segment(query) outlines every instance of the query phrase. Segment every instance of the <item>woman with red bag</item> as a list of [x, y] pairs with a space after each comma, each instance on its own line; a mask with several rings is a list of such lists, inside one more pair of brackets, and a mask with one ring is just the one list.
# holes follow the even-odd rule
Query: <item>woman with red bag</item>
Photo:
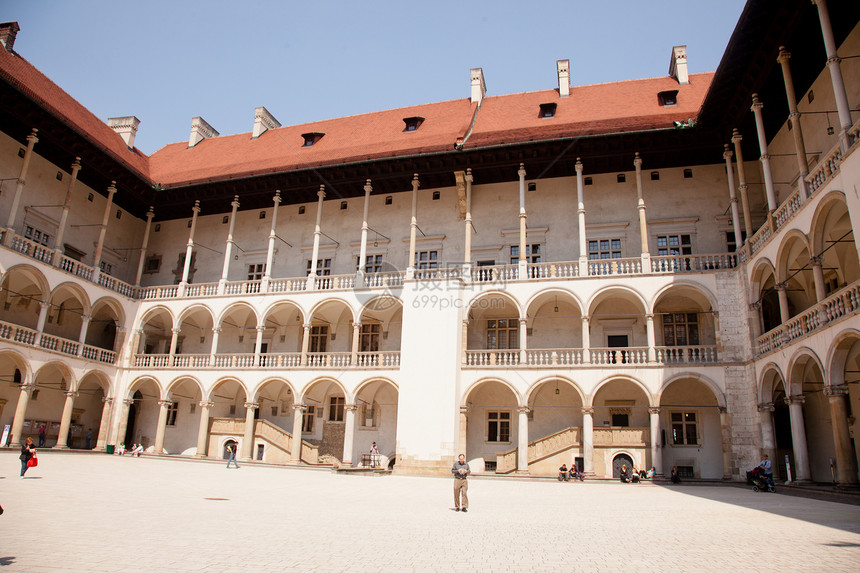
[[[27, 470], [30, 466], [31, 459], [35, 461], [36, 459], [36, 451], [34, 447], [32, 438], [28, 437], [22, 446], [21, 450], [21, 454], [19, 458], [21, 461], [21, 478], [23, 478]], [[33, 466], [36, 466], [34, 462]]]

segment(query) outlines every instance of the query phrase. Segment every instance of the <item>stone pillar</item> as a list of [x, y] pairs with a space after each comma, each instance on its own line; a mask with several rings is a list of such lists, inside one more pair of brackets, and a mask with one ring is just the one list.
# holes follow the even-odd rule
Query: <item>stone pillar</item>
[[211, 343], [209, 366], [214, 367], [216, 362], [217, 350], [219, 342], [221, 327], [214, 327], [213, 330], [212, 345]]
[[409, 258], [407, 264], [406, 278], [410, 279], [414, 277], [415, 268], [416, 246], [417, 218], [417, 192], [420, 185], [418, 174], [414, 172], [412, 183], [412, 205], [410, 229]]
[[576, 170], [578, 214], [579, 257], [579, 276], [583, 277], [588, 275], [587, 237], [586, 236], [586, 212], [584, 204], [584, 196], [583, 165], [579, 157], [577, 157], [575, 168]]
[[640, 228], [640, 235], [643, 272], [650, 270], [650, 256], [648, 244], [648, 235], [646, 215], [646, 206], [644, 201], [641, 168], [642, 164], [642, 160], [638, 152], [635, 152], [634, 164], [636, 175], [636, 181], [638, 201], [638, 208]]
[[300, 362], [302, 366], [306, 366], [308, 361], [308, 353], [310, 337], [311, 324], [303, 324], [303, 334], [301, 351]]
[[145, 332], [143, 328], [135, 329], [137, 337], [137, 354], [143, 354], [145, 350], [145, 340], [146, 342]]
[[825, 283], [822, 265], [824, 257], [820, 255], [809, 258], [812, 265], [813, 275], [817, 302], [823, 301], [827, 296]]
[[582, 315], [581, 319], [582, 335], [583, 361], [584, 364], [591, 364], [590, 347], [590, 336], [589, 317], [586, 315]]
[[90, 315], [83, 314], [81, 327], [79, 333], [79, 337], [78, 341], [79, 345], [77, 353], [77, 356], [82, 356], [86, 339], [87, 332], [91, 317]]
[[646, 335], [648, 347], [647, 356], [648, 363], [656, 362], [656, 338], [654, 324], [654, 315], [650, 313], [646, 315]]
[[232, 209], [229, 222], [228, 235], [225, 247], [225, 252], [222, 270], [222, 275], [219, 281], [218, 294], [224, 294], [226, 286], [226, 282], [228, 281], [230, 260], [232, 256], [232, 248], [234, 244], [233, 238], [238, 207], [240, 206], [238, 195], [234, 195], [234, 199], [231, 203]]
[[469, 323], [468, 319], [463, 319], [461, 325], [461, 338], [462, 342], [461, 346], [462, 350], [461, 363], [463, 364], [467, 364], [468, 356], [467, 350], [468, 348], [468, 329]]
[[808, 165], [800, 118], [800, 114], [797, 107], [797, 102], [789, 62], [791, 55], [784, 46], [780, 46], [777, 61], [781, 65], [790, 113], [788, 118], [791, 123], [799, 172], [798, 187], [802, 201], [808, 197], [808, 193], [806, 185], [806, 179], [809, 173]]
[[154, 447], [154, 455], [162, 455], [164, 448], [164, 443], [166, 428], [167, 418], [170, 406], [172, 405], [172, 401], [168, 400], [158, 400], [159, 410]]
[[804, 396], [792, 396], [784, 399], [789, 408], [792, 439], [794, 458], [794, 466], [795, 476], [797, 481], [810, 481], [811, 475], [809, 464], [808, 452], [802, 406], [805, 401]]
[[26, 417], [26, 413], [31, 394], [35, 388], [35, 384], [22, 384], [20, 390], [12, 425], [11, 430], [11, 442], [9, 445], [13, 448], [20, 447], [22, 443], [22, 435], [23, 425]]
[[115, 185], [116, 181], [112, 181], [107, 190], [108, 192], [107, 200], [95, 252], [93, 265], [94, 271], [93, 279], [96, 283], [101, 271], [100, 267], [101, 259], [103, 252], [104, 242], [110, 215], [113, 205], [113, 198], [117, 190]]
[[858, 475], [855, 455], [852, 447], [848, 419], [848, 410], [847, 406], [848, 388], [844, 386], [825, 386], [824, 393], [828, 398], [829, 402], [837, 467], [837, 478], [839, 486], [858, 485]]
[[778, 206], [776, 198], [772, 174], [769, 160], [767, 139], [763, 122], [762, 111], [763, 105], [755, 92], [752, 96], [753, 103], [751, 109], [754, 113], [757, 130], [758, 140], [761, 154], [760, 159], [763, 171], [768, 208], [770, 212], [775, 211]]
[[68, 435], [70, 427], [74, 404], [74, 399], [78, 396], [78, 392], [72, 391], [65, 391], [65, 400], [61, 420], [57, 444], [53, 447], [56, 449], [68, 449]]
[[133, 399], [124, 399], [120, 416], [117, 434], [115, 441], [124, 444], [127, 431], [128, 418], [130, 407], [133, 403]]
[[753, 344], [762, 334], [762, 321], [760, 312], [761, 306], [761, 302], [755, 302], [750, 304], [749, 305], [749, 324], [751, 325], [753, 338]]
[[591, 477], [595, 476], [594, 467], [593, 423], [594, 407], [582, 407], [583, 421], [582, 444], [582, 453], [584, 460], [584, 474]]
[[468, 441], [468, 406], [461, 406], [460, 411], [459, 422], [458, 451], [455, 455], [455, 457], [461, 453], [465, 455], [468, 461], [467, 447]]
[[140, 258], [138, 263], [138, 267], [135, 280], [135, 286], [139, 287], [145, 265], [147, 248], [150, 235], [151, 222], [154, 217], [154, 210], [151, 205], [146, 215], [146, 223], [140, 253]]
[[265, 325], [257, 325], [256, 328], [256, 335], [254, 351], [254, 364], [260, 365], [261, 361], [262, 342], [265, 329]]
[[758, 404], [759, 417], [761, 438], [762, 442], [762, 453], [767, 454], [769, 458], [773, 461], [774, 476], [777, 477], [776, 458], [776, 445], [775, 430], [773, 420], [773, 416], [774, 406], [772, 402]]
[[259, 407], [259, 403], [253, 402], [245, 402], [244, 406], [246, 409], [243, 440], [241, 452], [241, 461], [251, 461], [252, 459], [255, 434], [255, 422], [254, 413]]
[[522, 475], [529, 475], [528, 458], [528, 416], [529, 408], [526, 406], [520, 406], [517, 408], [518, 414], [518, 437], [517, 460], [517, 468], [516, 473]]
[[7, 221], [6, 227], [9, 234], [4, 241], [9, 247], [11, 244], [11, 235], [15, 233], [15, 223], [20, 204], [21, 197], [26, 183], [26, 178], [34, 146], [38, 141], [37, 135], [38, 129], [34, 128], [29, 136], [27, 136], [27, 143], [20, 172], [17, 180], [15, 193]]
[[827, 66], [830, 73], [840, 125], [839, 141], [842, 154], [846, 153], [849, 147], [848, 132], [852, 125], [849, 105], [840, 64], [841, 60], [837, 54], [837, 48], [833, 34], [826, 0], [812, 0], [818, 9], [827, 57]]
[[[752, 237], [753, 233], [749, 202], [748, 197], [748, 187], [745, 177], [745, 171], [741, 144], [742, 138], [737, 129], [733, 129], [732, 141], [734, 145], [738, 168], [738, 187], [741, 199], [744, 221], [744, 228], [746, 233], [747, 239]], [[735, 238], [739, 246], [747, 242], [741, 235]]]
[[186, 285], [187, 287], [194, 244], [194, 237], [197, 219], [200, 211], [200, 201], [196, 199], [193, 209], [192, 221], [188, 239], [182, 277], [179, 286], [179, 294], [184, 295]]
[[41, 338], [44, 330], [44, 326], [47, 318], [48, 311], [50, 307], [50, 303], [48, 302], [40, 301], [40, 313], [37, 321], [37, 325], [36, 329], [37, 333], [34, 341], [34, 345], [38, 347], [40, 344]]
[[345, 421], [345, 430], [343, 452], [343, 458], [342, 462], [345, 467], [353, 467], [352, 457], [355, 429], [355, 413], [358, 408], [357, 404], [346, 404], [345, 408], [346, 412]]
[[729, 417], [726, 407], [719, 407], [721, 434], [722, 453], [723, 473], [723, 479], [728, 480], [732, 478], [731, 465], [731, 426]]
[[778, 295], [781, 323], [785, 324], [790, 318], [789, 302], [787, 292], [787, 284], [783, 282], [775, 285]]
[[351, 346], [351, 351], [350, 364], [354, 366], [358, 365], [358, 354], [359, 350], [360, 334], [361, 324], [362, 323], [358, 322], [353, 323], [353, 328]]
[[465, 222], [464, 255], [464, 262], [467, 269], [465, 276], [468, 278], [471, 267], [471, 246], [473, 226], [472, 221], [471, 207], [472, 193], [472, 186], [474, 178], [472, 174], [471, 168], [467, 168], [465, 177], [466, 185], [466, 199]]
[[519, 255], [518, 266], [519, 270], [518, 277], [522, 279], [527, 277], [527, 215], [525, 205], [525, 181], [526, 171], [524, 167], [524, 163], [520, 163], [518, 171], [519, 183], [519, 198], [520, 202], [519, 211], [519, 225], [520, 229], [519, 238]]
[[100, 451], [105, 451], [108, 440], [108, 437], [110, 425], [110, 415], [114, 399], [106, 396], [102, 398], [103, 408], [96, 443], [95, 450]]
[[55, 241], [55, 252], [57, 256], [54, 262], [56, 266], [61, 261], [60, 257], [64, 254], [63, 241], [75, 185], [77, 180], [78, 174], [81, 168], [80, 157], [75, 157], [75, 160], [71, 167], [71, 175], [66, 195]]
[[319, 249], [321, 230], [321, 219], [324, 199], [326, 195], [325, 190], [325, 185], [321, 185], [317, 193], [318, 197], [318, 202], [314, 234], [313, 251], [312, 249], [311, 267], [308, 274], [307, 290], [315, 290], [315, 280], [317, 273], [317, 263], [319, 256]]
[[307, 408], [304, 404], [292, 404], [293, 414], [293, 423], [292, 442], [290, 454], [290, 465], [301, 465], [302, 435], [303, 415]]
[[356, 273], [356, 287], [360, 288], [365, 286], [365, 273], [367, 257], [367, 241], [368, 227], [369, 199], [372, 189], [371, 179], [367, 179], [364, 187], [365, 195], [361, 233], [361, 240], [358, 267]]
[[181, 331], [180, 328], [175, 327], [170, 329], [172, 334], [169, 350], [169, 364], [172, 368], [173, 364], [173, 358], [175, 355], [178, 342], [178, 336]]
[[660, 418], [661, 408], [657, 407], [649, 407], [650, 425], [650, 442], [651, 464], [655, 469], [656, 475], [663, 476], [661, 435]]
[[214, 406], [214, 402], [204, 400], [199, 402], [201, 409], [200, 419], [198, 429], [197, 449], [196, 450], [195, 457], [201, 458], [204, 457], [208, 457], [208, 446], [210, 410]]
[[520, 353], [519, 359], [521, 364], [527, 364], [527, 333], [528, 332], [527, 325], [527, 318], [520, 318], [519, 321]]
[[728, 179], [728, 184], [730, 200], [730, 205], [732, 216], [733, 231], [735, 235], [736, 246], [736, 250], [739, 250], [743, 243], [743, 237], [740, 225], [740, 217], [738, 205], [738, 200], [735, 186], [734, 171], [732, 164], [732, 152], [728, 144], [724, 144], [724, 151], [723, 156], [725, 160]]
[[264, 271], [264, 275], [261, 282], [261, 292], [268, 292], [268, 287], [272, 274], [272, 269], [274, 262], [274, 254], [275, 240], [277, 237], [276, 227], [278, 210], [281, 200], [280, 191], [276, 190], [273, 200], [273, 212], [271, 220], [270, 232], [268, 239], [267, 256]]

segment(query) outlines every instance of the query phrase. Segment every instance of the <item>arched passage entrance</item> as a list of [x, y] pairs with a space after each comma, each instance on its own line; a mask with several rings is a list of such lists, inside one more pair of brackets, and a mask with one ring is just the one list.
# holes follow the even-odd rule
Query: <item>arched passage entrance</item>
[[348, 415], [354, 417], [355, 405], [347, 403], [347, 393], [343, 387], [338, 381], [328, 378], [314, 380], [304, 391], [302, 398], [305, 408], [302, 431], [303, 439], [313, 445], [318, 446], [318, 459], [320, 463], [343, 462], [345, 457], [346, 424]]
[[585, 469], [583, 446], [583, 403], [581, 394], [576, 386], [568, 380], [561, 378], [550, 378], [540, 382], [533, 387], [528, 397], [528, 439], [529, 449], [528, 470], [530, 475], [556, 476], [559, 466], [565, 464], [569, 467], [576, 463], [580, 470]]
[[[356, 393], [356, 415], [354, 444], [352, 459], [356, 462], [363, 464], [378, 461], [378, 466], [391, 469], [396, 462], [398, 390], [392, 381], [384, 379], [372, 379], [361, 385]], [[380, 460], [369, 460], [362, 455], [368, 454], [374, 441], [380, 453]]]
[[463, 400], [465, 407], [465, 421], [461, 415], [461, 438], [465, 434], [465, 452], [469, 464], [473, 471], [482, 472], [510, 473], [517, 470], [518, 416], [519, 396], [510, 385], [498, 380], [484, 380], [471, 387]]
[[663, 446], [662, 459], [664, 468], [678, 467], [680, 477], [719, 479], [728, 476], [723, 453], [723, 434], [720, 406], [724, 401], [717, 399], [712, 388], [707, 384], [691, 376], [682, 376], [670, 382], [663, 390], [660, 396], [660, 434], [657, 438]]
[[650, 396], [641, 384], [629, 378], [613, 378], [600, 385], [592, 398], [593, 414], [594, 471], [597, 476], [609, 477], [613, 473], [613, 460], [620, 451], [630, 455], [634, 464], [640, 468], [648, 465], [650, 459], [649, 450], [652, 443], [652, 433], [650, 427]]

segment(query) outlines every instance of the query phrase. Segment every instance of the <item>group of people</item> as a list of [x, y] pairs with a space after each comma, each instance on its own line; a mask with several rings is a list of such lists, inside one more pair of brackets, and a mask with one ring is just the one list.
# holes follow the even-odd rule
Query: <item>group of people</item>
[[144, 448], [141, 443], [133, 444], [131, 448], [127, 449], [126, 448], [124, 443], [120, 443], [117, 449], [117, 454], [121, 456], [127, 454], [138, 457], [144, 452]]
[[584, 473], [580, 470], [576, 464], [572, 464], [570, 468], [567, 468], [566, 464], [561, 464], [563, 465], [559, 468], [558, 481], [566, 481], [574, 480], [584, 481]]
[[641, 481], [653, 479], [656, 473], [656, 468], [652, 466], [649, 470], [639, 469], [634, 465], [631, 470], [626, 464], [622, 464], [620, 472], [620, 481], [623, 483], [640, 483]]

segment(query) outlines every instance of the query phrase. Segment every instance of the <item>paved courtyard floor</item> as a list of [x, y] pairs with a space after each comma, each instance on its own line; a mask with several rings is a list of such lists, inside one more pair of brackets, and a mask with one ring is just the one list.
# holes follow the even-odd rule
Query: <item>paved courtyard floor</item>
[[20, 479], [17, 453], [0, 451], [0, 501], [6, 513], [0, 517], [0, 571], [275, 571], [606, 571], [799, 571], [860, 571], [860, 507], [729, 487], [636, 485], [480, 479], [470, 479], [470, 513], [454, 513], [451, 479], [417, 477], [336, 475], [329, 472], [256, 466], [227, 470], [222, 464], [160, 459], [42, 452], [39, 467], [30, 470], [26, 479]]

